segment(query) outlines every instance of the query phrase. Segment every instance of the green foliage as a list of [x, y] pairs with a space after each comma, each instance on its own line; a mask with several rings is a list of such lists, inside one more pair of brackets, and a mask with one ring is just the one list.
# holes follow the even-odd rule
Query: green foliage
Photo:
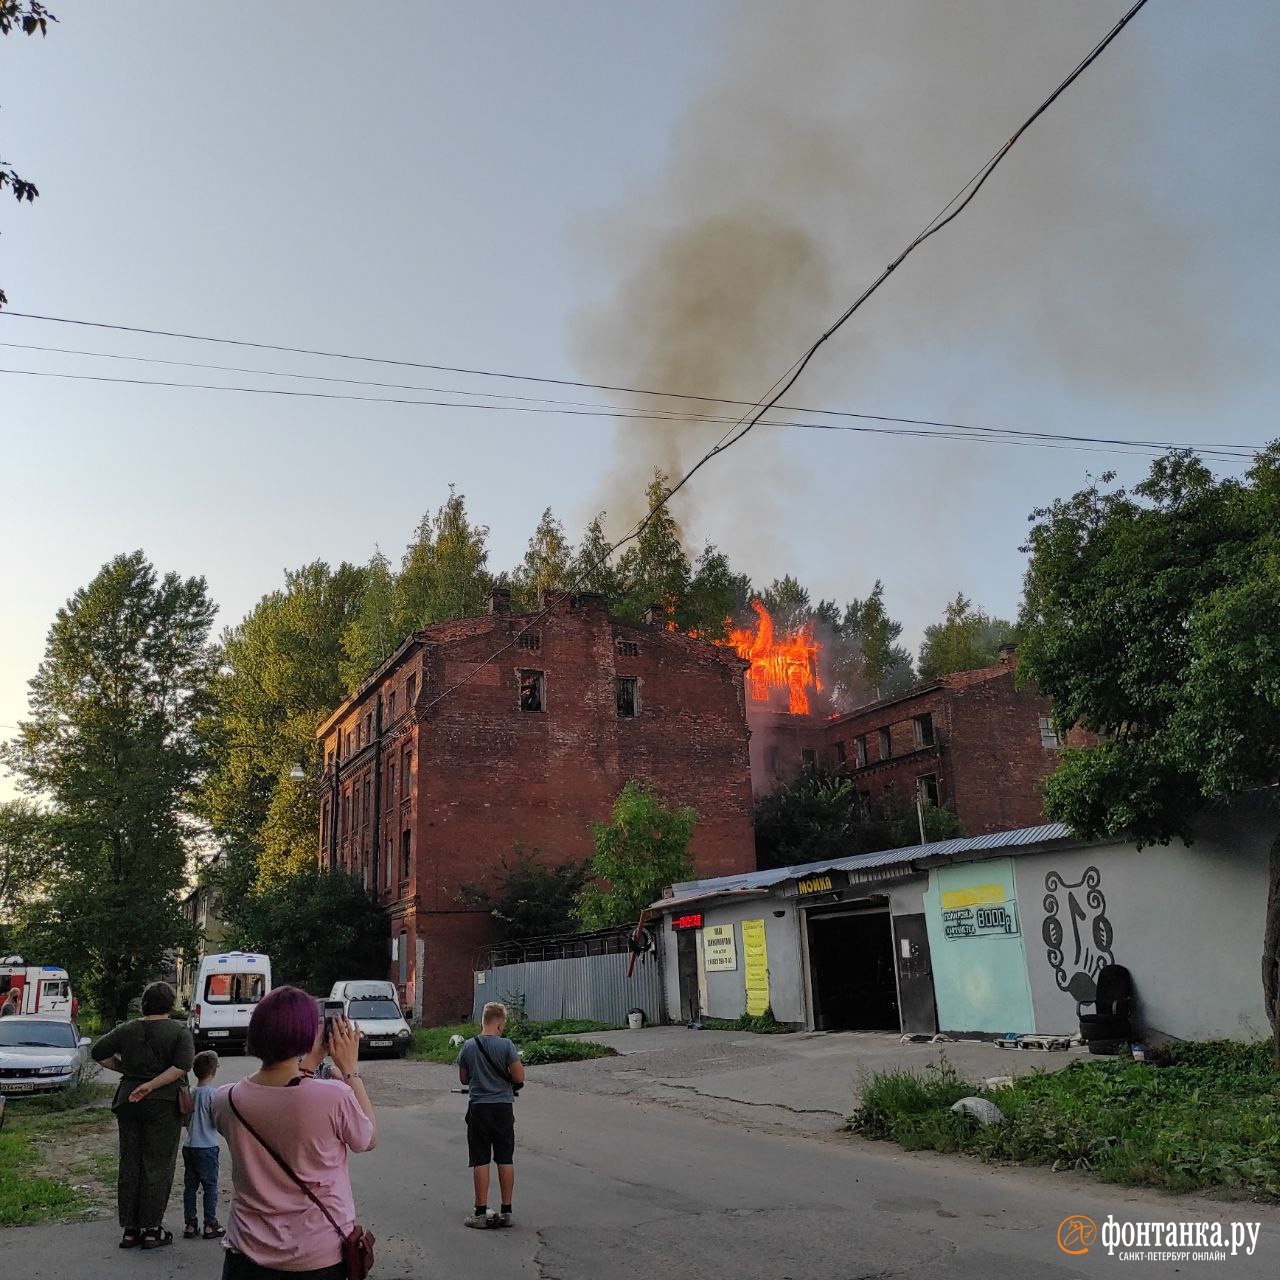
[[586, 882], [587, 872], [582, 864], [548, 865], [524, 847], [517, 847], [514, 858], [503, 861], [496, 893], [490, 895], [471, 888], [463, 888], [462, 895], [470, 900], [486, 902], [491, 906], [492, 914], [500, 923], [502, 940], [524, 940], [574, 932], [578, 926], [574, 912], [575, 900]]
[[[914, 804], [892, 793], [864, 802], [852, 781], [841, 773], [812, 768], [757, 799], [755, 814], [757, 866], [761, 869], [798, 865], [819, 860], [920, 844], [919, 818]], [[948, 809], [930, 804], [924, 806], [925, 835], [928, 842], [950, 839], [963, 834], [958, 818]]]
[[342, 681], [348, 691], [353, 692], [398, 646], [404, 637], [396, 628], [396, 580], [387, 557], [378, 550], [365, 568], [365, 579], [354, 616], [342, 634], [342, 651], [339, 663]]
[[632, 922], [671, 884], [688, 877], [691, 872], [689, 845], [697, 818], [693, 808], [670, 809], [640, 783], [632, 779], [624, 786], [614, 805], [611, 822], [592, 825], [596, 851], [591, 863], [591, 873], [608, 886], [589, 884], [577, 896], [576, 914], [584, 929], [598, 929]]
[[794, 1028], [777, 1020], [770, 1004], [759, 1016], [745, 1012], [735, 1020], [701, 1017], [699, 1021], [704, 1030], [727, 1030], [763, 1034], [785, 1034], [792, 1033]]
[[[1269, 1044], [1220, 1043], [1176, 1046], [1160, 1055], [1164, 1068], [1135, 1063], [1128, 1059], [1075, 1061], [1056, 1073], [1036, 1073], [1016, 1080], [1011, 1087], [987, 1092], [960, 1079], [947, 1063], [920, 1072], [896, 1071], [873, 1076], [849, 1125], [869, 1137], [891, 1139], [910, 1149], [962, 1150], [989, 1160], [1012, 1161], [1089, 1171], [1110, 1182], [1161, 1187], [1176, 1192], [1213, 1189], [1235, 1196], [1280, 1196], [1280, 1099]], [[1004, 1113], [1004, 1124], [984, 1128], [948, 1110], [962, 1096], [988, 1096]]]
[[315, 994], [326, 994], [341, 977], [383, 975], [388, 963], [390, 936], [388, 920], [372, 892], [366, 890], [359, 880], [343, 872], [317, 868], [314, 864], [247, 895], [229, 933], [229, 946], [271, 954], [274, 978], [279, 983], [291, 983]]
[[532, 611], [539, 607], [543, 598], [570, 587], [573, 552], [563, 525], [547, 507], [528, 543], [523, 560], [512, 575], [513, 601], [517, 610]]
[[1049, 815], [1070, 824], [1082, 836], [1127, 835], [1144, 842], [1191, 836], [1204, 805], [1274, 778], [1280, 771], [1280, 645], [1273, 622], [1280, 607], [1280, 443], [1258, 454], [1245, 479], [1217, 479], [1191, 454], [1175, 453], [1154, 461], [1148, 478], [1132, 492], [1102, 489], [1112, 477], [1034, 514], [1022, 616], [1021, 670], [1053, 703], [1061, 725], [1080, 724], [1110, 738], [1100, 748], [1064, 751], [1061, 766], [1047, 786]]
[[208, 709], [214, 654], [208, 642], [213, 612], [202, 578], [182, 579], [171, 573], [160, 579], [140, 551], [113, 559], [58, 612], [48, 634], [45, 655], [30, 685], [30, 716], [3, 750], [3, 760], [19, 777], [23, 790], [47, 797], [51, 853], [40, 897], [24, 901], [19, 926], [36, 954], [60, 958], [96, 1007], [120, 1015], [172, 949], [192, 945], [191, 929], [178, 907], [188, 863], [191, 795], [204, 763], [195, 725]]
[[618, 562], [618, 574], [625, 590], [614, 606], [619, 616], [640, 619], [649, 605], [658, 604], [678, 626], [678, 613], [688, 596], [692, 574], [690, 560], [684, 548], [681, 530], [669, 506], [660, 505], [669, 493], [669, 477], [657, 470], [646, 490], [648, 520], [638, 537], [625, 548]]
[[583, 592], [603, 594], [610, 600], [612, 609], [617, 610], [621, 587], [618, 571], [607, 556], [611, 543], [604, 530], [605, 513], [601, 512], [590, 521], [574, 554], [572, 564], [572, 575], [576, 589]]
[[482, 613], [495, 580], [487, 569], [489, 527], [472, 523], [466, 510], [465, 497], [450, 487], [449, 497], [433, 516], [424, 515], [415, 536], [405, 551], [396, 584], [395, 632], [399, 638], [429, 624]]
[[15, 919], [22, 903], [38, 895], [41, 885], [55, 853], [54, 828], [48, 814], [29, 800], [16, 799], [0, 803], [0, 952], [10, 952], [15, 948], [5, 938], [5, 924]]
[[[541, 1023], [525, 1021], [514, 1025], [509, 1018], [506, 1035], [522, 1048], [524, 1065], [533, 1066], [617, 1055], [616, 1050], [609, 1046], [584, 1041], [553, 1039], [547, 1037], [614, 1029], [606, 1024], [582, 1020], [563, 1020]], [[460, 1051], [449, 1043], [453, 1035], [461, 1035], [464, 1039], [476, 1035], [479, 1029], [474, 1023], [460, 1023], [441, 1027], [415, 1029], [409, 1056], [415, 1059], [453, 1065]]]
[[954, 600], [947, 604], [943, 622], [926, 627], [919, 660], [919, 676], [922, 681], [931, 681], [948, 674], [993, 666], [998, 659], [1000, 646], [1013, 642], [1015, 629], [1012, 623], [989, 616], [959, 592]]

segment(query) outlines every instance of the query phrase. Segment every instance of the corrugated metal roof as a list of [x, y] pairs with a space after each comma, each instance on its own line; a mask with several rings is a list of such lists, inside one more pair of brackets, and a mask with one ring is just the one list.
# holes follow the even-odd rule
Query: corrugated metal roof
[[737, 891], [767, 889], [787, 881], [833, 870], [858, 871], [900, 865], [918, 860], [953, 857], [963, 854], [991, 851], [1014, 851], [1072, 838], [1067, 824], [1055, 823], [972, 837], [967, 837], [808, 863], [799, 865], [681, 883], [672, 886], [674, 897], [653, 904], [653, 909], [660, 909], [673, 904]]

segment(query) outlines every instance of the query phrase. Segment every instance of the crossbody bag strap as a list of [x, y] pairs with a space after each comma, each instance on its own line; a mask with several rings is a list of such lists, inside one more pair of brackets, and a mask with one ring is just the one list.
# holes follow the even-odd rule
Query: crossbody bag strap
[[228, 1091], [228, 1101], [232, 1111], [240, 1123], [247, 1130], [288, 1176], [310, 1199], [321, 1211], [342, 1240], [346, 1240], [346, 1234], [323, 1203], [305, 1182], [301, 1179], [275, 1150], [271, 1147], [245, 1118], [234, 1102], [234, 1087]]
[[515, 1084], [507, 1069], [498, 1065], [484, 1047], [479, 1036], [472, 1039], [477, 1049], [492, 1069], [510, 1084]]

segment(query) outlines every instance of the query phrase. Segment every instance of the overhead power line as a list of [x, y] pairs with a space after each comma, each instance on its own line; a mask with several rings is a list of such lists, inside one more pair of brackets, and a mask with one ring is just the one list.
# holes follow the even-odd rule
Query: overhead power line
[[[978, 426], [942, 421], [858, 413], [844, 415], [886, 425], [858, 425], [848, 422], [811, 422], [773, 418], [761, 420], [761, 425], [787, 429], [829, 431], [925, 439], [938, 439], [1133, 456], [1184, 448], [1205, 456], [1227, 461], [1247, 460], [1256, 454], [1258, 446], [1137, 440]], [[693, 425], [740, 424], [741, 418], [723, 415], [647, 411], [604, 405], [539, 400], [537, 404], [496, 404], [207, 383], [201, 383], [0, 367], [0, 375], [214, 392], [489, 412], [596, 418], [618, 421], [679, 422]], [[306, 378], [310, 376], [258, 370], [241, 370], [266, 376]], [[324, 379], [333, 382], [378, 386], [354, 380]], [[447, 389], [444, 394], [467, 394]], [[408, 390], [434, 390], [409, 386]], [[229, 366], [212, 366], [229, 371]], [[120, 357], [143, 360], [147, 357]]]

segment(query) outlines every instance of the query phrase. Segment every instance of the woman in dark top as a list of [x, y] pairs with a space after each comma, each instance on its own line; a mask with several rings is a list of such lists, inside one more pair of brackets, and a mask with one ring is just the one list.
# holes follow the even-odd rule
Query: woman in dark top
[[119, 1247], [155, 1248], [172, 1242], [173, 1234], [163, 1228], [163, 1216], [171, 1192], [181, 1131], [178, 1091], [191, 1069], [195, 1052], [192, 1034], [183, 1024], [168, 1017], [175, 1003], [174, 989], [165, 982], [151, 983], [142, 994], [141, 1019], [121, 1024], [98, 1040], [91, 1051], [95, 1061], [122, 1075], [112, 1106], [118, 1122], [119, 1140], [118, 1209], [123, 1234]]

